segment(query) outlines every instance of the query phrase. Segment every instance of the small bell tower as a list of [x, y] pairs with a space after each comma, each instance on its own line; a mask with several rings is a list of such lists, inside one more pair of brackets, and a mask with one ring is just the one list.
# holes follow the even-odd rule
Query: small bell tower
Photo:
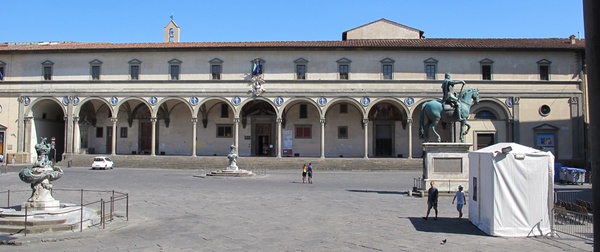
[[164, 31], [164, 41], [165, 43], [174, 42], [180, 42], [180, 27], [175, 23], [173, 19], [173, 15], [170, 16], [171, 19], [169, 23], [165, 26]]

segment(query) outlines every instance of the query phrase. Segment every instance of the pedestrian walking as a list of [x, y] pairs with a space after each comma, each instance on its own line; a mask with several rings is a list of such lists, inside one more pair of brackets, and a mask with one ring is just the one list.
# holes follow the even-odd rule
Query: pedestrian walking
[[313, 174], [313, 167], [311, 162], [310, 161], [307, 168], [308, 168], [307, 174], [308, 172], [308, 183], [311, 184], [313, 183], [313, 178], [312, 180]]
[[430, 181], [430, 187], [428, 190], [428, 197], [427, 202], [428, 206], [426, 214], [426, 216], [422, 219], [427, 220], [429, 215], [432, 208], [435, 210], [435, 215], [434, 220], [437, 220], [438, 211], [437, 207], [438, 195], [438, 190], [435, 186], [435, 185], [434, 181]]
[[462, 210], [464, 205], [466, 204], [465, 194], [464, 194], [462, 185], [459, 185], [458, 187], [458, 191], [456, 192], [454, 197], [452, 201], [452, 205], [453, 203], [454, 205], [455, 199], [457, 204], [456, 208], [459, 213], [459, 219], [462, 218], [463, 214]]
[[302, 178], [303, 184], [306, 184], [306, 179], [308, 168], [306, 164], [303, 165], [302, 174]]

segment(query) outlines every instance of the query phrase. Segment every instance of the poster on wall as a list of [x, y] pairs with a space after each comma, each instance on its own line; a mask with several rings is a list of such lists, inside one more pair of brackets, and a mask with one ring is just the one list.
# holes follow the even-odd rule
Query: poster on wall
[[293, 135], [293, 131], [291, 130], [284, 130], [283, 133], [283, 145], [282, 150], [283, 148], [283, 154], [281, 155], [289, 157], [292, 156], [292, 149]]
[[536, 144], [538, 148], [539, 149], [552, 152], [554, 155], [555, 147], [555, 134], [551, 133], [538, 133], [536, 136]]

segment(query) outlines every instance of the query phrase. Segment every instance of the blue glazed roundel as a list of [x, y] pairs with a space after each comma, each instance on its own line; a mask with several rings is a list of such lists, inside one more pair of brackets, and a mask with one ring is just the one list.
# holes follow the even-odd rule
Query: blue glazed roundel
[[157, 97], [154, 97], [154, 96], [149, 99], [151, 100], [149, 100], [151, 105], [155, 105], [157, 102]]
[[370, 98], [369, 98], [365, 96], [365, 98], [364, 96], [361, 100], [361, 104], [365, 106], [368, 106], [369, 105], [371, 101], [370, 102]]
[[113, 96], [114, 97], [111, 97], [110, 101], [112, 105], [116, 105], [118, 102], [118, 98]]
[[514, 102], [514, 101], [513, 97], [508, 97], [510, 98], [507, 98], [505, 102], [508, 107], [512, 107]]
[[281, 106], [283, 104], [284, 100], [282, 97], [279, 96], [275, 98], [275, 101], [276, 105]]
[[327, 103], [327, 99], [324, 97], [319, 97], [317, 101], [320, 106], [325, 106]]
[[68, 97], [64, 96], [62, 101], [65, 106], [69, 104], [69, 100]]
[[74, 105], [78, 105], [80, 101], [80, 100], [76, 95], [73, 99], [73, 103]]
[[232, 98], [232, 103], [235, 105], [239, 105], [241, 102], [241, 98], [237, 96]]
[[197, 105], [199, 101], [198, 97], [194, 97], [196, 96], [190, 98], [190, 103], [193, 105]]
[[410, 106], [414, 104], [414, 98], [410, 97], [407, 97], [405, 100], [405, 104], [409, 105]]

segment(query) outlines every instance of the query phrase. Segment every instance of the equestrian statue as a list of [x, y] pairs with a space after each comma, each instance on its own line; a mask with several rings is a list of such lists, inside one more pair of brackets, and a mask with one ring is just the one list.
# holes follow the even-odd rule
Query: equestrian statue
[[[469, 88], [463, 89], [466, 84], [463, 80], [450, 80], [450, 73], [446, 73], [444, 82], [442, 84], [443, 96], [442, 100], [434, 100], [424, 103], [421, 110], [419, 134], [421, 139], [424, 139], [427, 143], [429, 140], [429, 131], [431, 130], [437, 138], [437, 142], [441, 142], [441, 137], [435, 130], [435, 126], [441, 121], [445, 123], [451, 123], [460, 122], [460, 141], [462, 142], [466, 141], [464, 136], [470, 131], [471, 126], [467, 121], [472, 103], [472, 99], [476, 105], [479, 101], [479, 89], [475, 88]], [[455, 84], [462, 84], [461, 90], [458, 94], [454, 90]], [[464, 129], [465, 125], [468, 126], [466, 130]]]

